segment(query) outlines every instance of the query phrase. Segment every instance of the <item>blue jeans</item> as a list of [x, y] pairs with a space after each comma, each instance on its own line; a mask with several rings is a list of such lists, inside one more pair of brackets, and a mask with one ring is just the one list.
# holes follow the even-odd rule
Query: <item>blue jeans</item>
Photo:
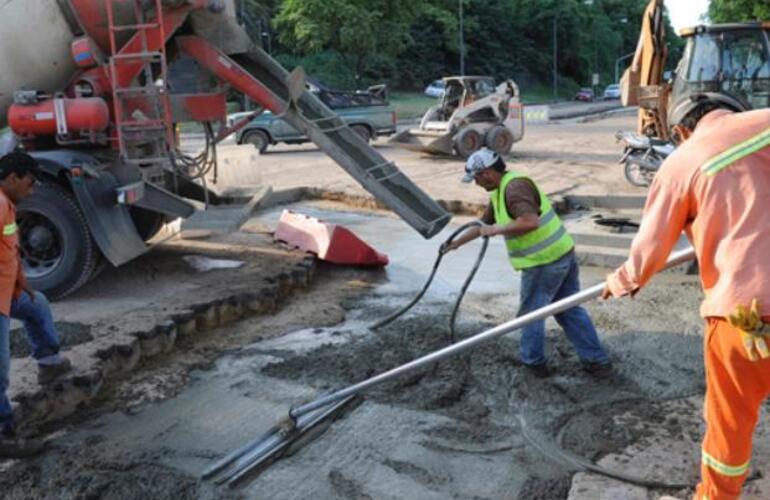
[[[580, 291], [579, 268], [573, 250], [553, 263], [522, 270], [519, 317]], [[581, 360], [586, 362], [609, 363], [609, 358], [599, 341], [595, 328], [586, 310], [579, 306], [555, 315], [556, 322], [562, 327]], [[528, 365], [539, 365], [546, 362], [544, 351], [545, 329], [545, 319], [533, 323], [523, 328], [520, 346], [521, 361]]]
[[58, 354], [60, 347], [49, 304], [45, 296], [39, 292], [35, 292], [35, 301], [31, 300], [30, 296], [25, 292], [17, 299], [11, 301], [10, 317], [0, 314], [0, 426], [13, 423], [13, 417], [10, 402], [7, 397], [7, 391], [9, 384], [10, 360], [10, 318], [22, 321], [32, 352], [32, 357], [39, 361]]

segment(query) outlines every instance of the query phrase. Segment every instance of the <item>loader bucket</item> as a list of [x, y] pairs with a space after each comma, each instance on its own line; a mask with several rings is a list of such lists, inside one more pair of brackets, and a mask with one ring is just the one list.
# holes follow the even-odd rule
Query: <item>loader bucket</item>
[[418, 152], [423, 152], [433, 154], [454, 155], [453, 142], [453, 134], [450, 132], [433, 132], [416, 129], [408, 129], [400, 132], [391, 138], [388, 142], [399, 147]]

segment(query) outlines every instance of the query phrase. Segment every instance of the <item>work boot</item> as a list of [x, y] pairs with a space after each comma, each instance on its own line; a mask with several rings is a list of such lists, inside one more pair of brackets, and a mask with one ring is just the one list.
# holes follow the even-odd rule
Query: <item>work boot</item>
[[611, 362], [603, 363], [592, 361], [582, 361], [582, 370], [587, 373], [595, 377], [602, 378], [607, 376], [612, 373], [613, 367]]
[[15, 430], [12, 424], [5, 424], [0, 431], [0, 459], [18, 459], [30, 457], [38, 454], [43, 451], [45, 445], [44, 441], [38, 440], [19, 439], [16, 435]]
[[71, 369], [71, 363], [68, 358], [62, 357], [60, 362], [56, 364], [46, 365], [38, 364], [38, 375], [37, 380], [40, 385], [45, 385], [50, 383], [60, 376], [70, 371]]
[[531, 374], [538, 378], [547, 378], [552, 374], [552, 370], [548, 366], [547, 364], [544, 363], [535, 365], [523, 364], [528, 370]]

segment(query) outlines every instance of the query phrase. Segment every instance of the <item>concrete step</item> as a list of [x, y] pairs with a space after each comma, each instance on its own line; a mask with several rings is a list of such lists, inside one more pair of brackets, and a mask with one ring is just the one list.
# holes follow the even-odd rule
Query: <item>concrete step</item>
[[618, 267], [626, 261], [628, 254], [628, 249], [616, 248], [601, 246], [578, 244], [576, 246], [576, 256], [579, 264], [583, 266], [591, 266], [611, 268], [613, 269]]
[[638, 195], [566, 195], [564, 198], [568, 204], [572, 209], [586, 208], [593, 209], [637, 209], [641, 210], [644, 206], [646, 201], [646, 196]]
[[629, 249], [636, 233], [617, 233], [619, 234], [592, 232], [590, 233], [580, 232], [570, 232], [577, 246], [594, 246], [623, 249]]

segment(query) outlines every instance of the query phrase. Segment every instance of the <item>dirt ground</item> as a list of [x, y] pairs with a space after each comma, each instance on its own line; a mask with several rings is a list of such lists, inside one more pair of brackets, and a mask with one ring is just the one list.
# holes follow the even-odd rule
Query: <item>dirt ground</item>
[[[47, 452], [29, 460], [0, 462], [0, 490], [4, 499], [258, 498], [267, 499], [339, 498], [344, 499], [655, 499], [665, 493], [686, 497], [689, 488], [642, 488], [583, 473], [558, 457], [562, 450], [632, 475], [659, 482], [693, 484], [697, 477], [703, 383], [701, 320], [697, 313], [701, 293], [697, 277], [676, 273], [663, 274], [633, 300], [594, 302], [586, 305], [616, 367], [610, 378], [596, 379], [582, 372], [574, 350], [553, 321], [548, 321], [547, 354], [556, 374], [540, 380], [523, 370], [518, 360], [518, 337], [514, 333], [372, 390], [316, 439], [233, 490], [199, 478], [212, 462], [268, 429], [293, 405], [327, 390], [356, 382], [447, 345], [450, 305], [475, 258], [477, 248], [465, 248], [448, 258], [426, 298], [407, 315], [376, 333], [366, 327], [406, 302], [416, 293], [429, 272], [439, 244], [450, 229], [428, 243], [391, 215], [327, 203], [307, 202], [291, 207], [345, 225], [392, 258], [386, 270], [353, 269], [322, 265], [314, 270], [311, 284], [286, 290], [267, 310], [177, 337], [172, 349], [136, 360], [130, 370], [111, 374], [94, 395], [65, 416], [37, 423], [29, 432], [49, 439]], [[208, 240], [164, 243], [149, 255], [121, 269], [107, 271], [92, 285], [54, 307], [70, 355], [78, 363], [82, 349], [112, 336], [126, 335], [201, 304], [264, 287], [282, 289], [281, 275], [296, 273], [303, 256], [272, 245], [269, 234], [281, 209], [258, 212], [240, 232]], [[633, 127], [633, 116], [615, 114], [590, 121], [573, 120], [530, 127], [511, 157], [517, 168], [528, 172], [550, 193], [641, 194], [623, 180], [613, 136], [616, 129]], [[518, 277], [508, 269], [502, 246], [493, 244], [460, 310], [457, 330], [462, 338], [511, 319], [517, 310]], [[280, 189], [309, 185], [360, 194], [360, 188], [312, 146], [278, 147], [261, 157], [258, 176]], [[427, 158], [383, 145], [379, 149], [433, 196], [446, 200], [484, 201], [483, 193], [457, 182], [463, 166], [458, 160]], [[180, 257], [194, 254], [246, 262], [244, 268], [198, 273]], [[14, 342], [15, 393], [31, 391], [24, 342]], [[606, 269], [582, 268], [583, 286], [602, 281]], [[757, 446], [757, 463], [770, 455], [769, 447]], [[761, 499], [760, 478], [750, 486]]]

